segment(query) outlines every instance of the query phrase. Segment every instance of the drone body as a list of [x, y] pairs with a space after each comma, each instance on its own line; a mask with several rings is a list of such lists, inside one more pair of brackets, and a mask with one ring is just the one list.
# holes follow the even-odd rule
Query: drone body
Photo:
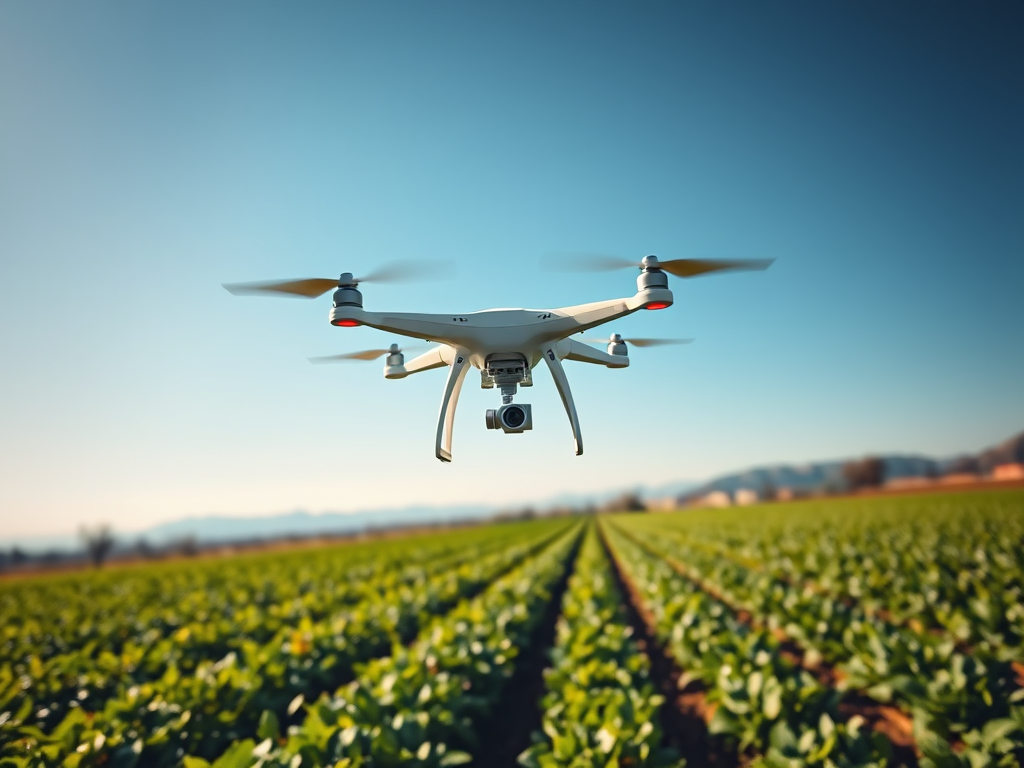
[[[642, 260], [635, 296], [554, 309], [493, 309], [464, 314], [391, 313], [365, 310], [358, 284], [371, 278], [358, 279], [344, 272], [338, 281], [320, 279], [225, 286], [233, 293], [242, 294], [271, 292], [313, 297], [336, 287], [330, 323], [339, 327], [365, 326], [435, 344], [428, 351], [406, 362], [399, 346], [323, 359], [371, 359], [387, 354], [384, 378], [394, 379], [445, 366], [449, 368], [438, 419], [434, 455], [443, 462], [450, 462], [454, 416], [461, 388], [471, 366], [481, 371], [481, 387], [501, 389], [502, 408], [487, 411], [487, 427], [517, 434], [533, 427], [530, 405], [511, 403], [519, 386], [532, 386], [532, 370], [543, 358], [556, 385], [571, 425], [576, 455], [583, 453], [580, 425], [562, 359], [624, 369], [629, 365], [627, 341], [615, 334], [604, 352], [569, 337], [645, 309], [664, 309], [674, 304], [665, 268], [686, 277], [722, 269], [764, 268], [769, 262], [702, 262], [679, 260], [661, 265], [656, 257], [648, 256]], [[638, 346], [676, 342], [684, 340], [635, 340]]]

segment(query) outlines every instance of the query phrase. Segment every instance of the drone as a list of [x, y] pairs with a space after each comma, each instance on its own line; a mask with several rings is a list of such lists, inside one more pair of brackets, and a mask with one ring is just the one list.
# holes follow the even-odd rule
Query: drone
[[310, 278], [296, 280], [223, 284], [234, 295], [278, 295], [313, 299], [334, 290], [329, 320], [332, 326], [344, 328], [365, 326], [432, 344], [428, 350], [407, 361], [399, 345], [314, 359], [312, 363], [385, 358], [384, 378], [400, 380], [410, 375], [447, 366], [449, 370], [439, 411], [434, 455], [445, 464], [452, 461], [452, 438], [455, 413], [462, 386], [471, 367], [480, 370], [482, 388], [500, 390], [502, 406], [485, 411], [486, 428], [517, 435], [533, 428], [531, 405], [512, 402], [519, 388], [533, 386], [532, 369], [543, 360], [549, 370], [570, 422], [576, 455], [583, 455], [583, 443], [578, 415], [562, 360], [587, 363], [618, 369], [629, 367], [628, 344], [641, 347], [686, 343], [692, 339], [626, 339], [616, 333], [605, 339], [583, 339], [608, 345], [604, 351], [570, 337], [642, 310], [664, 310], [674, 303], [667, 275], [690, 278], [718, 271], [763, 270], [774, 260], [720, 260], [680, 259], [661, 261], [653, 254], [637, 261], [595, 254], [550, 254], [542, 264], [551, 271], [600, 271], [624, 268], [639, 269], [634, 296], [553, 309], [490, 309], [464, 314], [438, 314], [367, 311], [359, 285], [368, 282], [394, 282], [438, 276], [443, 270], [443, 262], [395, 262], [363, 277], [343, 272], [339, 278]]

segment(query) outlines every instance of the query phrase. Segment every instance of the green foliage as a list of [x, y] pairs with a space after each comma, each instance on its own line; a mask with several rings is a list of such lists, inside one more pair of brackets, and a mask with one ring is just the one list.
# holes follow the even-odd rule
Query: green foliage
[[597, 766], [622, 765], [654, 767], [679, 764], [678, 757], [661, 747], [661, 733], [657, 723], [663, 698], [656, 694], [648, 677], [649, 661], [637, 647], [622, 610], [622, 601], [594, 525], [590, 524], [562, 604], [562, 614], [557, 627], [556, 642], [551, 654], [552, 666], [545, 674], [547, 693], [543, 700], [543, 734], [536, 735], [536, 743], [519, 757], [519, 763], [530, 768], [565, 766]]
[[[275, 740], [305, 701], [352, 679], [354, 664], [390, 653], [394, 644], [414, 635], [433, 616], [479, 590], [563, 530], [566, 524], [541, 523], [466, 531], [429, 539], [408, 539], [369, 545], [195, 564], [203, 577], [165, 565], [121, 573], [119, 582], [93, 576], [24, 582], [0, 593], [0, 603], [14, 620], [2, 630], [7, 640], [0, 668], [0, 758], [38, 757], [37, 765], [94, 765], [141, 756], [140, 766], [177, 766], [186, 753], [209, 761], [238, 739]], [[82, 594], [97, 599], [106, 630], [116, 637], [101, 643], [92, 637], [96, 626], [76, 630], [60, 618], [60, 602], [54, 617], [34, 606], [27, 617], [13, 611], [41, 593], [67, 602], [69, 615], [80, 616], [87, 610], [74, 602]], [[150, 593], [151, 579], [165, 576], [178, 601], [174, 606]], [[64, 633], [34, 645], [45, 624], [47, 631]], [[120, 636], [112, 627], [120, 609]], [[132, 602], [153, 598], [157, 606]]]
[[709, 733], [727, 737], [740, 752], [768, 755], [773, 741], [789, 733], [802, 749], [800, 765], [848, 768], [880, 763], [886, 755], [865, 731], [841, 721], [835, 692], [823, 686], [780, 652], [779, 642], [768, 632], [750, 630], [722, 604], [679, 575], [663, 559], [653, 556], [611, 524], [605, 527], [613, 551], [641, 593], [647, 608], [656, 620], [659, 638], [691, 678], [702, 681], [715, 712], [708, 725]]
[[[1023, 696], [1010, 662], [1023, 656], [1024, 493], [1006, 492], [980, 495], [834, 501], [818, 504], [780, 505], [752, 510], [618, 518], [645, 551], [670, 559], [694, 579], [722, 595], [728, 603], [759, 618], [769, 631], [780, 631], [801, 646], [809, 658], [823, 659], [841, 674], [840, 691], [857, 692], [931, 723], [921, 734], [932, 734], [944, 743], [978, 743], [989, 723], [1006, 721]], [[713, 727], [737, 732], [735, 686], [719, 681], [713, 694], [730, 714], [718, 709]], [[741, 745], [763, 743], [763, 726], [745, 714]], [[711, 669], [680, 647], [684, 668], [690, 663], [706, 683]], [[785, 672], [775, 674], [785, 686], [807, 688]], [[979, 754], [974, 746], [958, 755]], [[1010, 740], [998, 743], [1012, 752]], [[701, 592], [697, 604], [710, 600]]]
[[[375, 543], [0, 582], [0, 768], [337, 768], [459, 765], [472, 761], [482, 724], [488, 723], [523, 652], [536, 646], [537, 627], [576, 550], [580, 552], [564, 598], [542, 704], [542, 728], [519, 762], [537, 768], [674, 765], [678, 757], [661, 749], [659, 707], [645, 656], [631, 636], [609, 560], [592, 524], [545, 520]], [[1024, 757], [1024, 635], [1024, 492], [937, 497], [856, 499], [672, 515], [621, 515], [600, 521], [612, 554], [629, 577], [664, 646], [684, 671], [682, 685], [699, 680], [710, 708], [708, 728], [742, 754], [742, 761], [766, 768], [886, 768], [895, 762], [891, 743], [853, 712], [867, 699], [902, 710], [912, 723], [921, 768], [1010, 768]], [[794, 661], [793, 648], [837, 671], [837, 682], [826, 685]], [[731, 607], [758, 619], [745, 624]]]
[[268, 739], [250, 749], [239, 766], [267, 766], [273, 768], [359, 766], [446, 766], [467, 763], [476, 745], [475, 726], [487, 718], [514, 670], [517, 655], [534, 641], [534, 631], [551, 596], [550, 589], [564, 573], [581, 531], [577, 524], [535, 556], [493, 583], [485, 592], [456, 606], [450, 613], [431, 622], [409, 647], [396, 646], [391, 656], [376, 659], [363, 666], [357, 679], [308, 707], [305, 721], [291, 731], [284, 745]]

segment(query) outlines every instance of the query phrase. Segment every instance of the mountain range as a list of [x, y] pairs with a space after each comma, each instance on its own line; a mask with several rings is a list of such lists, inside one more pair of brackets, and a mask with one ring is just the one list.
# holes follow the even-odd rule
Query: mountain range
[[[751, 469], [722, 476], [687, 490], [678, 497], [681, 502], [715, 491], [723, 491], [730, 494], [744, 488], [760, 492], [765, 489], [789, 488], [798, 491], [842, 490], [844, 483], [842, 472], [845, 461], [838, 460], [798, 465], [776, 465]], [[883, 461], [885, 480], [916, 477], [940, 477], [945, 475], [964, 473], [987, 475], [998, 465], [1010, 463], [1024, 463], [1024, 431], [997, 445], [975, 454], [966, 454], [944, 459], [910, 455], [885, 455], [877, 457]]]

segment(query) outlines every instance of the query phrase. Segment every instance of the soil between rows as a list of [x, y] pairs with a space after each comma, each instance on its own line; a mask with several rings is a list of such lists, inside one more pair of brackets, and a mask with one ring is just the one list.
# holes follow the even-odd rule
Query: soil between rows
[[582, 531], [567, 559], [566, 568], [554, 587], [542, 618], [535, 630], [529, 647], [517, 657], [515, 669], [491, 715], [475, 729], [478, 742], [473, 764], [482, 768], [518, 768], [518, 755], [532, 745], [531, 735], [542, 727], [542, 713], [540, 702], [545, 692], [544, 670], [548, 664], [550, 650], [554, 644], [556, 627], [568, 581], [574, 571], [576, 560], [583, 538]]
[[656, 637], [654, 619], [646, 610], [639, 593], [615, 556], [607, 540], [603, 526], [599, 525], [600, 539], [611, 564], [618, 588], [624, 599], [624, 607], [638, 645], [648, 656], [650, 663], [650, 676], [657, 689], [665, 698], [665, 704], [660, 708], [661, 724], [665, 745], [676, 749], [685, 760], [688, 768], [734, 768], [738, 763], [736, 755], [726, 748], [724, 740], [708, 733], [705, 719], [708, 711], [705, 693], [697, 681], [690, 682], [680, 691], [679, 683], [682, 673], [675, 661]]
[[[911, 731], [912, 722], [903, 712], [892, 706], [881, 705], [858, 692], [847, 691], [839, 705], [839, 711], [845, 721], [856, 714], [863, 717], [873, 729], [886, 737], [891, 744], [897, 765], [918, 766], [918, 755]], [[618, 530], [651, 556], [660, 558], [670, 565], [676, 573], [721, 604], [735, 615], [739, 621], [753, 628], [764, 628], [763, 623], [749, 612], [734, 605], [717, 590], [690, 575], [682, 564], [669, 557], [659, 554], [627, 531]], [[807, 662], [802, 648], [780, 629], [773, 633], [780, 642], [780, 654], [786, 656], [796, 665], [808, 671], [823, 685], [834, 688], [841, 676], [834, 667], [822, 661], [812, 664]]]

